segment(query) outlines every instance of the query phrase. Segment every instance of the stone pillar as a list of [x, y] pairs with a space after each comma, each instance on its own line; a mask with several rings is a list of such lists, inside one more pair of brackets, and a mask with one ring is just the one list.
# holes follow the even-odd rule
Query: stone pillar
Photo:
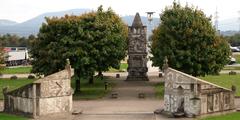
[[33, 118], [36, 118], [37, 109], [36, 106], [37, 108], [36, 103], [36, 84], [33, 84], [33, 89], [32, 90], [33, 94], [32, 92], [33, 97], [32, 95], [33, 105]]
[[126, 81], [146, 81], [148, 80], [147, 73], [148, 70], [147, 65], [147, 49], [146, 30], [146, 26], [143, 26], [139, 13], [137, 13], [132, 24], [132, 26], [129, 26], [128, 41], [128, 63], [128, 75]]

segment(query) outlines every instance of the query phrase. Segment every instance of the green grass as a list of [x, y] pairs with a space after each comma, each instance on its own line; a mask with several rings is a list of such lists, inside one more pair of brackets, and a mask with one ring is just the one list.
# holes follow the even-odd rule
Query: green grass
[[4, 113], [0, 113], [0, 120], [27, 120], [27, 118], [19, 116], [12, 115]]
[[239, 120], [240, 118], [240, 113], [238, 112], [234, 112], [236, 113], [230, 113], [225, 115], [215, 116], [208, 117], [200, 119], [201, 120]]
[[2, 90], [3, 88], [8, 86], [9, 88], [9, 90], [13, 90], [25, 85], [33, 82], [35, 80], [30, 79], [32, 80], [24, 78], [20, 78], [15, 80], [6, 79], [0, 78], [0, 91], [1, 89], [0, 95], [0, 99], [4, 99], [3, 98]]
[[240, 70], [240, 66], [226, 66], [222, 69], [225, 70]]
[[108, 72], [125, 72], [127, 70], [128, 64], [126, 63], [121, 63], [120, 68], [118, 69], [110, 68]]
[[[236, 94], [234, 95], [239, 96], [240, 96], [240, 74], [235, 75], [221, 74], [219, 75], [210, 75], [203, 77], [199, 77], [199, 78], [207, 81], [218, 85], [226, 88], [231, 89], [232, 85], [235, 85], [237, 89], [236, 90]], [[156, 97], [162, 99], [164, 94], [164, 83], [158, 83], [155, 87], [156, 93]]]
[[233, 54], [233, 56], [236, 60], [236, 63], [240, 64], [240, 55], [238, 54]]
[[[81, 86], [80, 84], [81, 89], [80, 87], [81, 92], [79, 93], [74, 93], [73, 98], [74, 100], [89, 99], [98, 99], [104, 97], [105, 95], [111, 91], [113, 84], [109, 82], [107, 83], [109, 83], [108, 88], [109, 89], [105, 90], [105, 83], [103, 83], [107, 80], [108, 81], [109, 79], [104, 77], [104, 79], [102, 80], [96, 77], [94, 80], [94, 84], [88, 84], [88, 80], [85, 79], [81, 79], [80, 82]], [[75, 88], [75, 80], [72, 80], [72, 88]]]
[[235, 85], [237, 89], [236, 94], [236, 96], [240, 96], [240, 76], [239, 74], [235, 75], [221, 74], [220, 75], [212, 76], [214, 75], [210, 75], [203, 77], [199, 77], [202, 79], [218, 85], [224, 87], [231, 89], [231, 86], [234, 85]]
[[2, 72], [2, 74], [21, 74], [30, 73], [32, 68], [33, 67], [18, 67], [14, 68], [5, 68]]
[[159, 83], [155, 85], [156, 97], [159, 99], [163, 99], [164, 97], [164, 82], [160, 82], [162, 83]]
[[[73, 96], [73, 97], [75, 100], [84, 99], [96, 99], [104, 97], [110, 91], [111, 91], [113, 84], [109, 83], [108, 88], [108, 90], [105, 90], [105, 84], [104, 82], [110, 79], [108, 79], [104, 77], [103, 81], [98, 78], [95, 78], [94, 83], [95, 84], [88, 84], [88, 80], [82, 79], [81, 82], [81, 93], [75, 93]], [[35, 80], [32, 80], [24, 78], [20, 78], [16, 80], [4, 79], [0, 79], [0, 90], [4, 89], [3, 88], [8, 86], [9, 88], [9, 90], [13, 90], [25, 85], [33, 82]], [[72, 88], [75, 88], [75, 80], [72, 80]], [[0, 94], [0, 99], [3, 99], [3, 95], [1, 91]]]

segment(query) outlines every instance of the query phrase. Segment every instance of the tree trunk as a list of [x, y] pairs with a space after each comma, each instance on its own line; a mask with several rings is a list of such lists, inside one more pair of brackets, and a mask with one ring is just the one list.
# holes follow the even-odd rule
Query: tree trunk
[[75, 81], [76, 79], [75, 84], [75, 93], [79, 93], [81, 91], [80, 88], [80, 79], [79, 70], [75, 69], [74, 68]]
[[92, 74], [89, 79], [89, 84], [94, 84], [94, 76]]
[[98, 77], [102, 80], [103, 80], [103, 76], [102, 71], [99, 71], [98, 73]]
[[98, 73], [98, 77], [99, 77], [103, 76], [102, 71], [99, 71]]

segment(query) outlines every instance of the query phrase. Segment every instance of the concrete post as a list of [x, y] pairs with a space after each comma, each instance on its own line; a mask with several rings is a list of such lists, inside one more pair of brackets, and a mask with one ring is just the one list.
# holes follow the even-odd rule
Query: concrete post
[[37, 110], [36, 105], [36, 84], [33, 84], [33, 95], [32, 93], [33, 97], [33, 118], [36, 118], [36, 108]]

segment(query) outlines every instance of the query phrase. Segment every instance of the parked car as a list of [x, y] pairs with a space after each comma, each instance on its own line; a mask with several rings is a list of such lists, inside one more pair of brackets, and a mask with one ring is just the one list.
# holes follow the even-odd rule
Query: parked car
[[240, 52], [240, 49], [238, 47], [234, 47], [230, 46], [231, 51], [234, 52]]

